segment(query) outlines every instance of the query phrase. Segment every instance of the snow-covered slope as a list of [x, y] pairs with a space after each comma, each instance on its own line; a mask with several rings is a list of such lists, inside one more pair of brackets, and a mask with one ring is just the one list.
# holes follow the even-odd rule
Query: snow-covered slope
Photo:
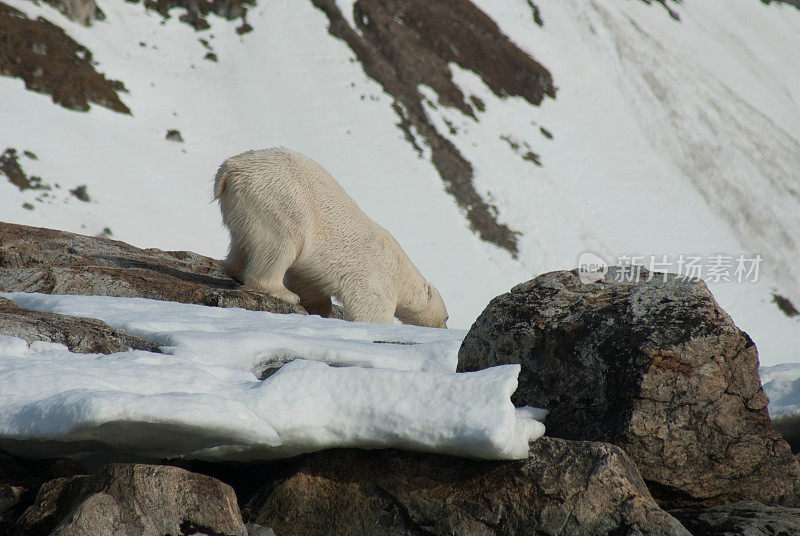
[[770, 400], [770, 416], [774, 419], [800, 413], [800, 364], [794, 363], [786, 363], [769, 367], [762, 367], [759, 372], [765, 390]]
[[[40, 191], [19, 191], [7, 181], [0, 182], [0, 219], [94, 234], [109, 226], [115, 237], [142, 246], [190, 250], [223, 257], [228, 241], [209, 190], [214, 171], [224, 158], [247, 149], [283, 145], [308, 154], [326, 167], [370, 216], [393, 233], [421, 270], [442, 292], [454, 327], [466, 328], [492, 297], [544, 271], [571, 267], [588, 250], [611, 262], [621, 256], [670, 256], [666, 269], [677, 270], [680, 256], [736, 258], [762, 256], [758, 282], [710, 283], [720, 303], [757, 342], [763, 364], [800, 361], [800, 323], [776, 307], [773, 292], [800, 304], [800, 142], [800, 11], [792, 6], [751, 0], [689, 0], [668, 4], [681, 20], [676, 22], [660, 4], [637, 1], [520, 0], [475, 2], [516, 45], [548, 69], [558, 92], [537, 106], [521, 97], [499, 98], [483, 78], [451, 61], [452, 78], [465, 96], [480, 99], [473, 116], [446, 104], [431, 86], [418, 87], [426, 115], [438, 134], [454, 145], [474, 169], [474, 189], [497, 210], [497, 219], [519, 233], [517, 255], [479, 238], [442, 180], [423, 136], [412, 127], [400, 128], [395, 98], [367, 74], [348, 43], [329, 34], [329, 16], [310, 1], [261, 2], [247, 12], [253, 31], [239, 36], [235, 23], [210, 15], [211, 28], [198, 32], [173, 16], [167, 20], [138, 4], [97, 0], [106, 17], [87, 29], [49, 7], [24, 0], [5, 0], [31, 17], [44, 16], [92, 51], [97, 70], [126, 84], [120, 99], [133, 111], [130, 117], [95, 105], [85, 114], [54, 105], [49, 96], [26, 91], [21, 80], [0, 76], [0, 146], [32, 151], [38, 158], [18, 157], [25, 171], [61, 188], [39, 203]], [[353, 16], [353, 1], [335, 2], [357, 35], [366, 35], [366, 21]], [[85, 183], [91, 202], [83, 202], [65, 192]], [[180, 129], [184, 143], [164, 140], [168, 129]], [[209, 50], [199, 39], [207, 41], [219, 61], [203, 59]], [[421, 156], [405, 136], [414, 133]], [[543, 25], [537, 24], [530, 5], [535, 5]]]

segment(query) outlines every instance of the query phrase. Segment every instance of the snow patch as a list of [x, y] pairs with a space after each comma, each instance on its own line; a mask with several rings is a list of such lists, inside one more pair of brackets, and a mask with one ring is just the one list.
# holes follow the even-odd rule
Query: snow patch
[[[509, 398], [517, 386], [520, 365], [506, 365], [475, 372], [456, 374], [457, 352], [465, 332], [408, 326], [363, 324], [299, 315], [285, 315], [131, 298], [4, 293], [21, 306], [36, 310], [98, 318], [113, 326], [162, 343], [165, 355], [133, 350], [109, 355], [72, 354], [59, 344], [28, 344], [14, 337], [0, 336], [0, 443], [5, 448], [33, 453], [46, 441], [49, 454], [113, 450], [152, 456], [188, 456], [211, 459], [246, 460], [277, 458], [333, 447], [401, 448], [491, 459], [527, 458], [528, 443], [544, 434], [544, 409], [514, 407]], [[285, 364], [262, 382], [256, 376], [269, 365]]]

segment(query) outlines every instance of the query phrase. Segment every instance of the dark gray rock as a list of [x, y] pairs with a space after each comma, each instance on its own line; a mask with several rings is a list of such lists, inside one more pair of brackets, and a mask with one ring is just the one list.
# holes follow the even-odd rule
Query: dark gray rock
[[[778, 432], [780, 433], [789, 444], [793, 452], [796, 453], [800, 452], [800, 414], [792, 414], [779, 417], [773, 420], [773, 424]], [[800, 382], [796, 382], [796, 389], [800, 389]]]
[[165, 138], [166, 140], [176, 142], [183, 143], [184, 141], [181, 134], [179, 130], [171, 129], [167, 131]]
[[691, 532], [695, 536], [792, 536], [800, 534], [800, 509], [770, 506], [755, 502], [740, 502], [726, 505], [707, 508], [684, 508], [671, 511]]
[[0, 534], [9, 534], [14, 521], [22, 512], [27, 507], [33, 503], [36, 495], [42, 484], [50, 480], [84, 473], [85, 469], [78, 463], [69, 459], [49, 459], [31, 460], [25, 459], [0, 451]]
[[15, 486], [8, 484], [0, 483], [0, 524], [4, 516], [4, 514], [19, 504], [21, 496], [25, 489], [20, 486]]
[[267, 486], [248, 501], [243, 513], [248, 519], [271, 527], [281, 536], [414, 535], [418, 534], [452, 536], [569, 534], [594, 535], [690, 535], [680, 523], [657, 506], [633, 464], [620, 448], [607, 444], [569, 441], [544, 437], [531, 445], [530, 456], [527, 460], [511, 462], [487, 462], [390, 450], [376, 451], [346, 450], [326, 451], [306, 456], [294, 472]]
[[281, 313], [306, 313], [303, 309], [272, 298], [263, 293], [241, 290], [238, 283], [224, 274], [219, 261], [190, 252], [183, 251], [169, 252], [156, 249], [140, 249], [120, 241], [0, 222], [0, 291], [15, 291], [48, 293], [137, 297], [224, 307], [237, 307]]
[[258, 524], [252, 523], [247, 523], [245, 526], [247, 530], [247, 536], [275, 536], [274, 532], [271, 528], [262, 526]]
[[718, 504], [744, 500], [771, 501], [791, 492], [800, 472], [787, 444], [773, 428], [766, 408], [768, 401], [759, 383], [757, 350], [751, 339], [737, 327], [716, 302], [703, 282], [664, 274], [641, 273], [638, 281], [616, 282], [623, 272], [613, 266], [603, 280], [584, 285], [574, 271], [551, 272], [536, 278], [491, 301], [469, 331], [459, 352], [459, 371], [474, 370], [505, 363], [523, 364], [514, 404], [548, 408], [547, 433], [556, 437], [604, 441], [620, 445], [635, 462], [656, 498], [668, 505]]
[[0, 334], [22, 338], [28, 342], [39, 341], [53, 342], [65, 345], [73, 352], [84, 353], [102, 353], [106, 354], [134, 349], [155, 352], [159, 352], [157, 344], [114, 328], [99, 320], [35, 311], [19, 307], [11, 300], [0, 298]]
[[89, 203], [91, 199], [88, 194], [86, 185], [81, 185], [69, 191], [72, 195], [81, 201]]
[[99, 534], [112, 534], [116, 536], [151, 536], [204, 534], [218, 536], [247, 536], [233, 489], [214, 478], [169, 466], [130, 464], [114, 464], [103, 467], [94, 477], [86, 475], [58, 479], [45, 483], [39, 492], [34, 505], [28, 508], [16, 523], [17, 533], [26, 535], [49, 534], [64, 536]]

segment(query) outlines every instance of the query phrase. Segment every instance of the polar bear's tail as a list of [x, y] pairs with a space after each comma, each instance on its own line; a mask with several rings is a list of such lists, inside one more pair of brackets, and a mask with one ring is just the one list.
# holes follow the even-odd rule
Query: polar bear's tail
[[226, 159], [220, 166], [217, 172], [215, 177], [214, 190], [214, 199], [220, 199], [224, 192], [227, 184], [227, 180], [229, 173], [229, 169], [228, 162]]

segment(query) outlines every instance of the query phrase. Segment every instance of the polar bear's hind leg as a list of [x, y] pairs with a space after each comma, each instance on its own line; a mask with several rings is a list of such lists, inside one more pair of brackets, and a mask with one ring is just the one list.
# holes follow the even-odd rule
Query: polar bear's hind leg
[[293, 305], [297, 305], [301, 302], [299, 296], [285, 287], [283, 282], [286, 272], [294, 261], [296, 256], [290, 248], [282, 247], [279, 242], [271, 241], [264, 241], [255, 255], [251, 254], [248, 256], [243, 276], [243, 288], [265, 293], [275, 298]]
[[244, 281], [244, 272], [247, 262], [247, 253], [236, 241], [232, 241], [228, 255], [223, 264], [224, 272], [230, 277], [241, 283]]

